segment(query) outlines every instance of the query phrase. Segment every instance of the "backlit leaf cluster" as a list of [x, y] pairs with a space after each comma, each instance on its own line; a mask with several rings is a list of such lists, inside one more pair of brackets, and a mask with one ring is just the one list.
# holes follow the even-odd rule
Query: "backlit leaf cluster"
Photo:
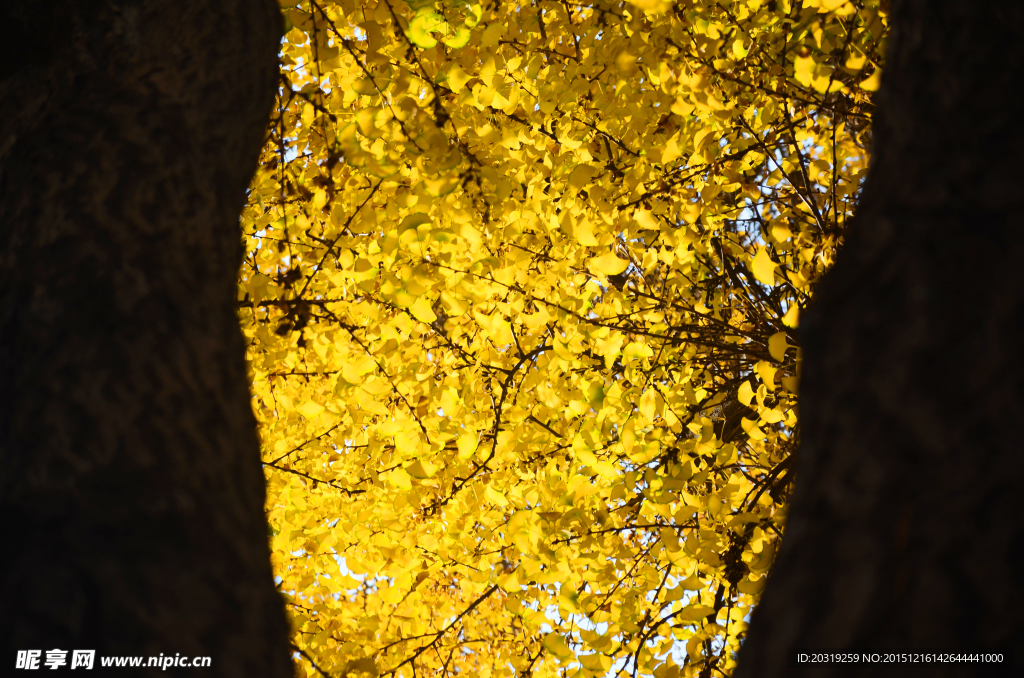
[[239, 293], [268, 482], [274, 565], [288, 603], [299, 667], [310, 676], [726, 676], [782, 534], [796, 440], [799, 312], [840, 244], [868, 163], [869, 125], [888, 19], [878, 0], [563, 1], [281, 0], [286, 22], [280, 98], [242, 220], [247, 246]]

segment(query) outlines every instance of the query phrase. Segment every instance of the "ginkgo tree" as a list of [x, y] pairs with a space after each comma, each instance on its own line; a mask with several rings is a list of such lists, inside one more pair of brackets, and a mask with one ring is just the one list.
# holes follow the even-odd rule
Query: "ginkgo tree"
[[869, 125], [888, 19], [882, 2], [685, 0], [470, 2], [282, 0], [286, 23], [279, 102], [242, 220], [248, 249], [238, 290], [267, 474], [275, 569], [289, 602], [294, 650], [306, 675], [655, 675], [727, 675], [782, 533], [797, 425], [798, 316], [840, 244], [868, 163]]

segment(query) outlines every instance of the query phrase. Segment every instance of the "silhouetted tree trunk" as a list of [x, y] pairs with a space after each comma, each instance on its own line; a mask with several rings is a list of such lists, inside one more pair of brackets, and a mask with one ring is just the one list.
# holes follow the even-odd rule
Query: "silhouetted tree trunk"
[[[1002, 649], [1020, 658], [1024, 636], [1024, 372], [1024, 179], [1024, 132], [1019, 105], [1024, 63], [1024, 3], [1014, 0], [905, 0], [893, 3], [891, 45], [874, 123], [874, 153], [857, 220], [801, 327], [804, 345], [801, 403], [802, 441], [796, 461], [796, 487], [781, 550], [740, 656], [739, 678], [849, 674], [835, 666], [797, 667], [789, 663], [793, 648]], [[935, 664], [889, 670], [898, 675], [994, 675], [998, 666]], [[885, 672], [862, 664], [852, 673], [867, 676]]]
[[274, 0], [4, 0], [0, 14], [5, 33], [0, 68], [0, 504], [5, 546], [0, 565], [0, 640], [4, 670], [12, 670], [16, 649], [97, 649], [98, 654], [212, 656], [211, 676], [291, 676], [283, 603], [272, 582], [257, 434], [247, 386], [243, 339], [235, 316], [236, 277], [242, 253], [238, 216], [259, 154], [275, 92], [281, 20]]

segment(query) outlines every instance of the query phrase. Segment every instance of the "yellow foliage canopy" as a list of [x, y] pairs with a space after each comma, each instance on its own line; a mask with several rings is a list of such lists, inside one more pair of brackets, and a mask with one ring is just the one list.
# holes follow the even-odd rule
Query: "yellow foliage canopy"
[[784, 524], [789, 460], [796, 436], [797, 313], [835, 253], [867, 167], [866, 136], [886, 20], [876, 0], [686, 0], [469, 2], [282, 0], [287, 20], [279, 106], [242, 221], [248, 243], [239, 296], [263, 441], [274, 559], [307, 675], [363, 675], [600, 675], [622, 671], [661, 678], [728, 673]]

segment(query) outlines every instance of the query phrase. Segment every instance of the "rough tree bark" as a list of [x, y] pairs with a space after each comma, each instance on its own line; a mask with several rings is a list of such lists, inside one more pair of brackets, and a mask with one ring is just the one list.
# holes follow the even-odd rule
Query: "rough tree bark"
[[274, 0], [4, 0], [0, 15], [5, 31], [0, 66], [0, 506], [6, 545], [0, 565], [0, 660], [10, 670], [17, 649], [94, 649], [102, 654], [212, 656], [212, 676], [291, 676], [283, 602], [273, 586], [257, 434], [248, 392], [243, 343], [235, 312], [236, 277], [242, 254], [238, 215], [257, 162], [276, 88], [281, 20]]
[[[1000, 648], [1020, 663], [1024, 638], [1024, 453], [1024, 230], [1020, 221], [1024, 202], [1020, 165], [1024, 156], [1024, 130], [1017, 105], [1024, 63], [1024, 5], [1016, 0], [894, 0], [890, 49], [874, 123], [874, 154], [858, 216], [833, 270], [823, 280], [812, 309], [802, 317], [804, 356], [801, 390], [801, 434], [792, 507], [778, 559], [740, 655], [737, 678], [836, 675], [836, 666], [796, 667], [789, 662], [793, 648]], [[931, 664], [912, 675], [993, 675], [997, 666]], [[858, 666], [856, 675], [877, 675], [880, 667]], [[901, 666], [895, 672], [906, 676], [913, 667]]]

